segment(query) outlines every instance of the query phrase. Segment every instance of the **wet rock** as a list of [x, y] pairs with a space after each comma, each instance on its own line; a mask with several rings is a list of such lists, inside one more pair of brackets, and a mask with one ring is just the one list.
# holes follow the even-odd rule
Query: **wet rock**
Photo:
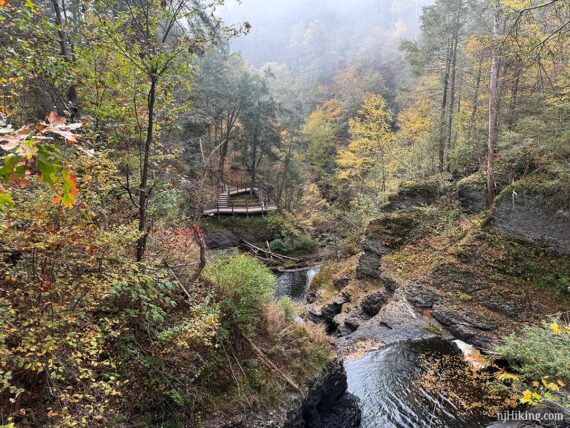
[[406, 299], [411, 303], [418, 307], [423, 308], [430, 308], [439, 301], [439, 297], [436, 294], [420, 285], [413, 285], [406, 287], [405, 292]]
[[380, 243], [371, 239], [362, 239], [361, 246], [366, 253], [371, 253], [381, 257], [389, 253], [391, 251]]
[[492, 339], [488, 337], [480, 330], [464, 324], [455, 324], [448, 327], [449, 332], [457, 339], [475, 346], [482, 349], [488, 349], [491, 347]]
[[335, 278], [333, 281], [334, 286], [336, 290], [340, 291], [348, 286], [350, 282], [350, 278], [346, 277], [341, 277], [343, 278]]
[[561, 210], [556, 210], [548, 206], [540, 196], [526, 193], [521, 193], [511, 197], [505, 197], [497, 204], [493, 212], [493, 226], [496, 230], [513, 235], [518, 238], [534, 244], [543, 245], [551, 245], [563, 254], [570, 254], [570, 214]]
[[363, 313], [371, 317], [373, 317], [377, 315], [382, 307], [387, 303], [389, 297], [389, 293], [385, 290], [382, 290], [369, 294], [362, 299], [360, 303], [360, 307]]
[[380, 264], [381, 258], [377, 254], [371, 253], [364, 253], [360, 258], [358, 263], [356, 275], [358, 279], [375, 278], [380, 278]]
[[207, 247], [211, 250], [228, 249], [233, 247], [237, 247], [239, 241], [232, 236], [230, 236], [215, 232], [209, 232], [209, 231], [205, 233]]
[[477, 329], [489, 331], [498, 328], [498, 324], [495, 322], [485, 317], [479, 315], [468, 313], [453, 309], [448, 308], [442, 305], [437, 305], [433, 307], [432, 316], [438, 321], [445, 326], [458, 325], [465, 325], [477, 328]]
[[357, 398], [347, 392], [347, 379], [342, 360], [337, 359], [328, 365], [311, 385], [299, 409], [289, 413], [283, 428], [356, 428], [360, 427], [361, 414]]

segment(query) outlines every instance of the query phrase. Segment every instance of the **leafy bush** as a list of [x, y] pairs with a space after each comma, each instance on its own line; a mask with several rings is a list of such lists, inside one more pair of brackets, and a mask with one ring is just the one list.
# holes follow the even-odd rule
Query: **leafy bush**
[[278, 253], [286, 254], [295, 253], [309, 253], [313, 252], [317, 249], [318, 245], [317, 243], [308, 237], [304, 236], [292, 238], [283, 239], [277, 239], [271, 242], [270, 245], [272, 250]]
[[520, 396], [519, 402], [532, 405], [542, 403], [545, 399], [551, 404], [566, 407], [570, 404], [569, 397], [565, 389], [570, 379], [570, 325], [557, 319], [542, 322], [541, 326], [526, 326], [519, 335], [513, 334], [503, 339], [502, 343], [495, 347], [496, 358], [507, 360], [511, 368], [519, 375], [504, 373], [498, 377], [499, 381], [508, 382], [510, 388]]
[[130, 272], [129, 281], [118, 281], [114, 283], [109, 296], [111, 300], [110, 303], [116, 305], [122, 300], [127, 300], [124, 305], [123, 317], [144, 321], [144, 325], [149, 329], [164, 322], [166, 317], [166, 308], [175, 306], [176, 302], [169, 296], [169, 292], [174, 288], [174, 284], [164, 279], [155, 280], [152, 274], [140, 272], [139, 270], [134, 269]]
[[222, 314], [222, 326], [230, 333], [239, 330], [247, 332], [253, 329], [256, 319], [261, 313], [264, 305], [271, 301], [276, 285], [276, 279], [268, 268], [254, 258], [244, 255], [218, 258], [204, 270], [204, 277], [213, 283], [218, 289], [221, 295], [220, 306]]
[[297, 316], [298, 315], [298, 311], [290, 297], [286, 296], [280, 298], [278, 302], [280, 308], [282, 309], [286, 319], [291, 320]]
[[511, 367], [525, 379], [531, 381], [547, 376], [566, 382], [570, 381], [570, 324], [554, 319], [549, 321], [545, 321], [539, 326], [525, 326], [520, 334], [512, 334], [504, 338], [495, 349], [498, 358], [507, 360]]

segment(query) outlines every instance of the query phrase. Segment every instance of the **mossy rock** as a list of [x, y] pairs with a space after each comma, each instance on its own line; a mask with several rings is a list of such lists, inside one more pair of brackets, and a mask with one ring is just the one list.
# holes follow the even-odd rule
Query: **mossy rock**
[[482, 172], [478, 172], [460, 180], [457, 184], [458, 189], [461, 189], [473, 191], [486, 191], [486, 175]]
[[411, 212], [398, 212], [394, 213], [389, 213], [379, 218], [372, 220], [369, 224], [366, 230], [366, 234], [367, 238], [378, 242], [389, 249], [395, 250], [401, 248], [410, 238], [413, 232], [419, 224], [417, 217], [417, 213]]
[[570, 178], [570, 174], [540, 173], [542, 174], [531, 174], [515, 182], [503, 190], [497, 197], [496, 202], [499, 203], [505, 199], [512, 198], [513, 193], [531, 195], [541, 202], [544, 206], [553, 210], [557, 210], [570, 211]]
[[425, 182], [405, 181], [400, 184], [398, 194], [402, 196], [414, 196], [430, 198], [434, 198], [438, 196], [439, 192], [438, 188], [435, 185]]
[[388, 211], [409, 210], [415, 209], [417, 207], [431, 205], [436, 201], [440, 193], [437, 186], [428, 182], [405, 181], [401, 183], [397, 194], [390, 197], [388, 205], [384, 208]]

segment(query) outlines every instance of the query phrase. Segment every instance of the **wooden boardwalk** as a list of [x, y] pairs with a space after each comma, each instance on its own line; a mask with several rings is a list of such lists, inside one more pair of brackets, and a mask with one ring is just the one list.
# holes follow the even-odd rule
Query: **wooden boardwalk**
[[[207, 208], [203, 210], [203, 216], [224, 215], [263, 215], [278, 209], [276, 205], [271, 202], [269, 196], [264, 190], [259, 187], [231, 187], [224, 185], [217, 197], [215, 206]], [[234, 204], [231, 200], [232, 197], [246, 194], [251, 194], [255, 196], [257, 200], [256, 202], [252, 201], [250, 202]]]

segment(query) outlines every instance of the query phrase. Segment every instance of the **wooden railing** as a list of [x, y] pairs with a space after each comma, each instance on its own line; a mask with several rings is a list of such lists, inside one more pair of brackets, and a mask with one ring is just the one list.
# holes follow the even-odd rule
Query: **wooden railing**
[[[203, 210], [204, 215], [226, 214], [239, 215], [262, 215], [271, 211], [277, 210], [276, 205], [272, 203], [266, 190], [258, 184], [252, 190], [251, 186], [233, 186], [227, 183], [219, 184], [219, 192], [216, 198], [216, 204]], [[231, 198], [240, 195], [249, 193], [255, 195], [258, 201], [245, 201], [237, 204], [232, 202]]]

